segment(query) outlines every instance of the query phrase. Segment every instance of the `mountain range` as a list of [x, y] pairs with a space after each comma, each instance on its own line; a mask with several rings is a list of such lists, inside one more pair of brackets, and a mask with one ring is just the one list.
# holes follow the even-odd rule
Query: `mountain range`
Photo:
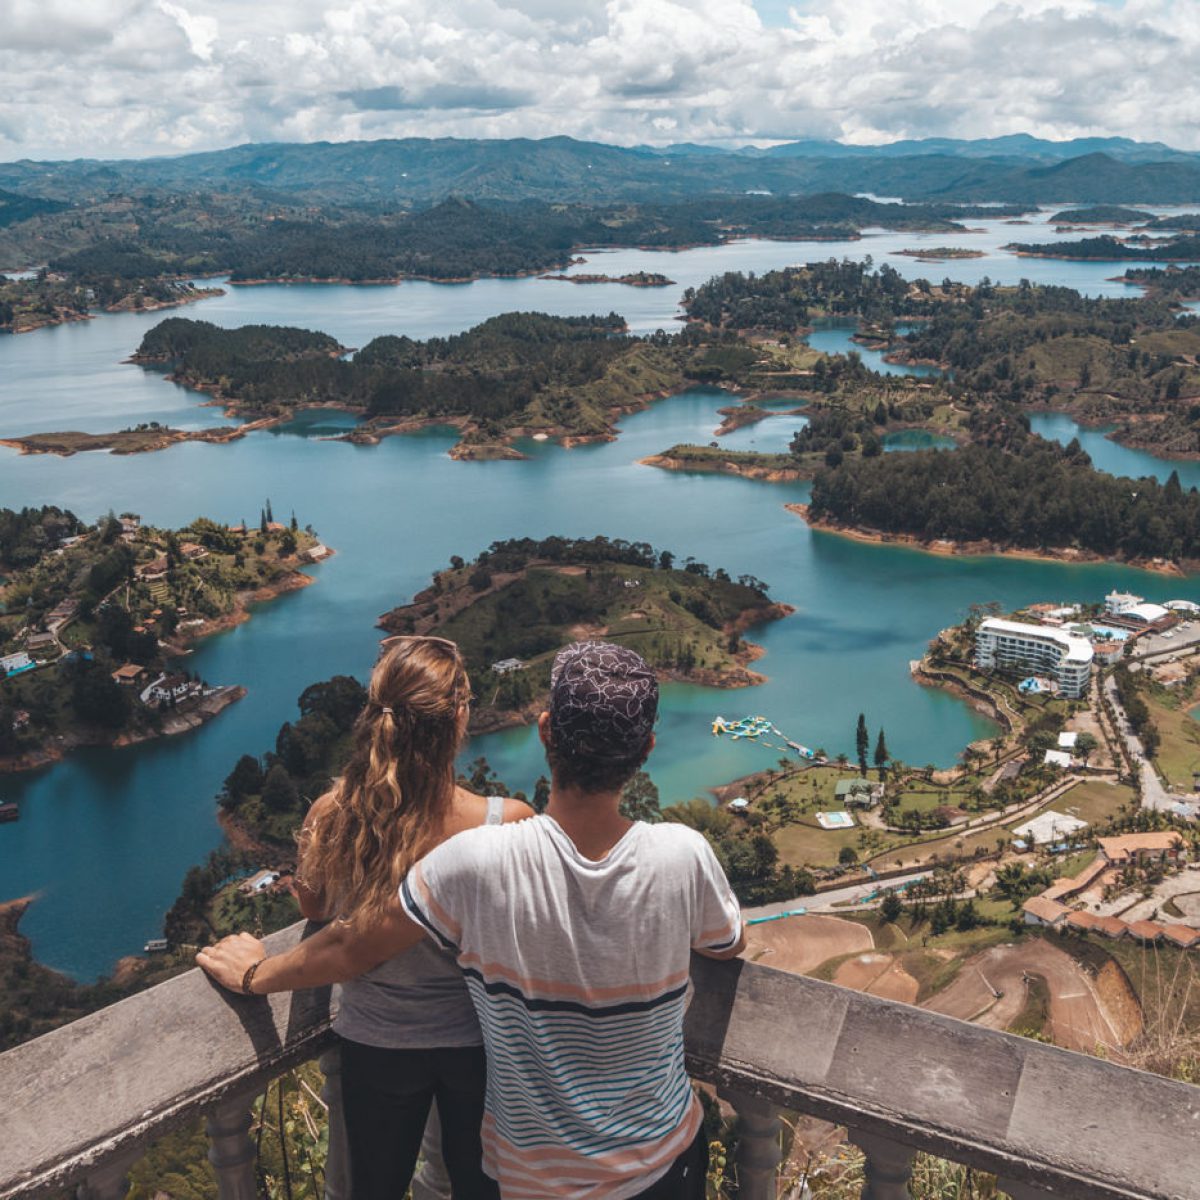
[[410, 138], [352, 142], [248, 144], [216, 151], [142, 160], [45, 162], [23, 161], [0, 164], [0, 186], [27, 197], [76, 202], [127, 192], [250, 191], [293, 201], [299, 196], [320, 203], [397, 206], [426, 205], [450, 195], [482, 199], [598, 202], [676, 200], [704, 193], [768, 192], [777, 196], [832, 191], [899, 197], [915, 201], [1003, 201], [1027, 204], [1113, 203], [1178, 204], [1200, 201], [1200, 157], [1162, 145], [1112, 137], [1051, 142], [1024, 135], [977, 140], [933, 139], [867, 147], [820, 141], [799, 141], [766, 148], [683, 145], [662, 148], [624, 147], [563, 137], [496, 140]]

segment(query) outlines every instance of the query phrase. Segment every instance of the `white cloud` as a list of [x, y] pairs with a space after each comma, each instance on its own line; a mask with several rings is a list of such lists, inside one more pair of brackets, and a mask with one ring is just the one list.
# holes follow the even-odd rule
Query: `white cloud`
[[1200, 53], [1200, 5], [1190, 0], [908, 0], [758, 0], [768, 24], [748, 0], [204, 0], [0, 0], [0, 158], [119, 157], [218, 147], [240, 141], [397, 136], [543, 136], [559, 133], [626, 144], [678, 140], [738, 142], [817, 136], [867, 143], [920, 136], [981, 136], [1026, 131], [1052, 138], [1113, 133], [1200, 150], [1198, 87], [1192, 67]]

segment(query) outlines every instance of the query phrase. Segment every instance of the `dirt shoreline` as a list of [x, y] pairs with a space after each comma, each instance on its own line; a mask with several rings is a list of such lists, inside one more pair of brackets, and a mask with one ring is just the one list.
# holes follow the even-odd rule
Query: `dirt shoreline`
[[672, 471], [736, 475], [743, 478], [772, 483], [801, 481], [812, 477], [812, 473], [801, 469], [771, 468], [726, 460], [716, 461], [701, 460], [694, 462], [673, 458], [666, 454], [659, 454], [636, 460], [638, 464]]
[[846, 526], [832, 520], [812, 518], [808, 504], [785, 504], [787, 510], [802, 518], [812, 529], [868, 544], [898, 546], [936, 555], [974, 557], [991, 556], [1074, 564], [1116, 563], [1161, 574], [1182, 577], [1200, 568], [1200, 564], [1179, 564], [1162, 560], [1144, 559], [1127, 560], [1107, 557], [1091, 552], [1068, 547], [1037, 550], [1002, 546], [991, 541], [962, 542], [951, 539], [923, 539], [910, 535]]

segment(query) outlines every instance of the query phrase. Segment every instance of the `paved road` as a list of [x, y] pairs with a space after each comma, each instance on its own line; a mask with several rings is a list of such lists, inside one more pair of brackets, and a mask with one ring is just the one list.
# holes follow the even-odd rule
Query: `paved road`
[[1132, 729], [1119, 698], [1114, 678], [1110, 675], [1104, 679], [1104, 688], [1117, 719], [1117, 732], [1124, 740], [1131, 759], [1139, 771], [1141, 779], [1142, 807], [1156, 811], [1169, 811], [1180, 798], [1170, 795], [1163, 786], [1153, 765], [1147, 757], [1141, 742]]
[[743, 910], [743, 916], [748, 919], [777, 915], [781, 913], [801, 909], [810, 912], [839, 912], [844, 915], [845, 907], [837, 908], [833, 906], [852, 904], [882, 889], [889, 889], [927, 877], [931, 874], [931, 870], [921, 870], [910, 874], [887, 879], [879, 882], [869, 881], [812, 895], [799, 896], [789, 900]]

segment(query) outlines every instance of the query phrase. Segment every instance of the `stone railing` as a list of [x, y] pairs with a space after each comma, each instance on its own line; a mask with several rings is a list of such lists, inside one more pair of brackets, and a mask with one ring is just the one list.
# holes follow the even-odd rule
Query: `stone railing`
[[[866, 1200], [905, 1200], [913, 1156], [921, 1150], [1000, 1175], [1004, 1192], [1018, 1200], [1052, 1196], [1060, 1200], [1199, 1199], [1200, 1089], [758, 965], [695, 960], [695, 996], [686, 1021], [689, 1064], [695, 1077], [714, 1084], [741, 1118], [737, 1170], [741, 1200], [775, 1200], [780, 1152], [780, 1110], [809, 1114], [844, 1126], [866, 1156]], [[250, 1105], [268, 1081], [301, 1062], [320, 1057], [332, 1124], [325, 1193], [333, 1200], [349, 1197], [340, 1116], [338, 1063], [328, 1025], [328, 991], [249, 999], [225, 994], [198, 972], [189, 972], [0, 1056], [0, 1200], [32, 1198], [71, 1189], [87, 1200], [122, 1197], [127, 1170], [155, 1137], [204, 1114], [221, 1200], [253, 1200], [257, 1193]], [[302, 925], [272, 937], [276, 951], [302, 937]]]

